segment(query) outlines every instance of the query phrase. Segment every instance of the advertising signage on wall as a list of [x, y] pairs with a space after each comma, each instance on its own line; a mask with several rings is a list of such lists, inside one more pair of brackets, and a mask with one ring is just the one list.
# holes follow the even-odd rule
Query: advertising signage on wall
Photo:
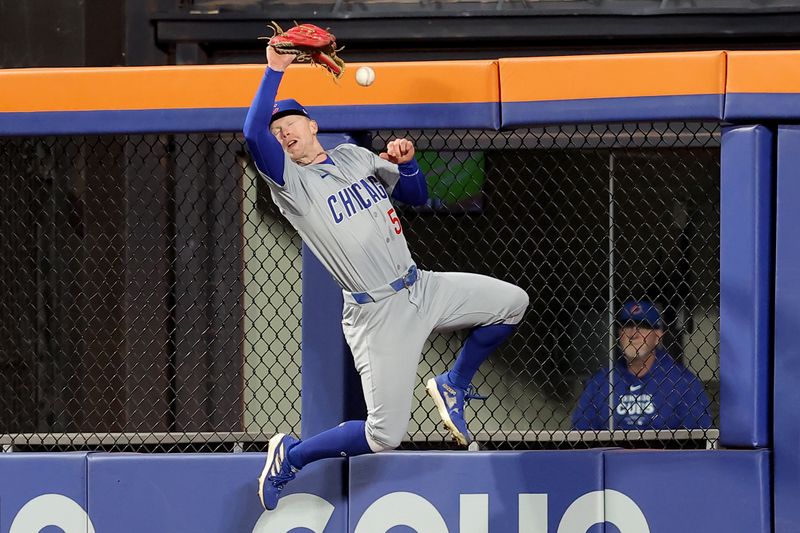
[[210, 454], [0, 454], [0, 533], [38, 533], [56, 528], [66, 533], [121, 533], [201, 531], [205, 533], [395, 533], [401, 531], [424, 533], [600, 533], [609, 529], [622, 533], [671, 533], [681, 531], [770, 533], [769, 451], [655, 451], [606, 449], [575, 451], [481, 452], [393, 452], [357, 458], [321, 461], [303, 470], [289, 486], [275, 511], [264, 512], [256, 495], [256, 478], [264, 461], [264, 453]]

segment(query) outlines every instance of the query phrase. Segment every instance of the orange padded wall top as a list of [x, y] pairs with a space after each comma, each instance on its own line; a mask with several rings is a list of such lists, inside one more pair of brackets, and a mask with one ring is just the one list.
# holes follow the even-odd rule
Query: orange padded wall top
[[732, 93], [800, 93], [800, 51], [762, 51], [754, 52], [728, 52], [727, 92]]
[[[265, 65], [226, 65], [214, 66], [18, 69], [0, 71], [0, 112], [86, 111], [109, 110], [240, 108], [249, 106], [265, 69]], [[497, 63], [493, 61], [447, 61], [440, 62], [374, 63], [369, 65], [376, 71], [376, 81], [370, 87], [361, 87], [355, 83], [355, 71], [360, 64], [349, 64], [341, 80], [336, 82], [321, 69], [307, 65], [293, 65], [285, 75], [278, 98], [293, 97], [308, 106], [331, 105], [402, 104], [499, 102]]]
[[320, 69], [309, 67], [299, 72], [290, 72], [284, 76], [279, 93], [279, 98], [293, 97], [305, 105], [315, 106], [326, 105], [371, 105], [499, 102], [500, 96], [497, 61], [433, 61], [427, 62], [377, 63], [367, 64], [375, 71], [376, 77], [374, 83], [368, 87], [359, 86], [355, 81], [355, 72], [362, 63], [351, 63], [337, 84], [330, 76], [325, 76]]
[[725, 90], [725, 51], [704, 52], [625, 54], [500, 59], [500, 77], [501, 97], [503, 102], [518, 102], [656, 96], [672, 96], [706, 94], [723, 94]]

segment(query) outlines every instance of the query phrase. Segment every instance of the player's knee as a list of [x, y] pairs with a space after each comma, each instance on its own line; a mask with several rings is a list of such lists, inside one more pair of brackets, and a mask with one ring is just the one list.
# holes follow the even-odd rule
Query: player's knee
[[395, 449], [401, 444], [401, 440], [392, 441], [391, 439], [386, 438], [383, 436], [375, 436], [373, 437], [369, 437], [367, 438], [371, 451], [375, 453], [378, 453]]
[[511, 291], [509, 299], [508, 309], [510, 309], [509, 315], [505, 321], [508, 324], [517, 324], [522, 320], [523, 316], [529, 305], [530, 301], [528, 294], [524, 290], [517, 286], [513, 286], [515, 288]]
[[368, 419], [366, 426], [366, 432], [367, 440], [371, 450], [376, 453], [383, 451], [395, 449], [401, 444], [407, 428], [392, 428], [385, 425], [373, 422]]

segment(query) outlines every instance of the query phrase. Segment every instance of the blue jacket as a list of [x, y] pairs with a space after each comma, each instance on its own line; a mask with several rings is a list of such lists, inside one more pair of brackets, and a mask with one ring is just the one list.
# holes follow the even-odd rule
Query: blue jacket
[[[623, 359], [613, 368], [614, 429], [628, 430], [667, 429], [708, 429], [712, 423], [709, 411], [709, 401], [702, 385], [695, 375], [662, 350], [656, 352], [656, 362], [647, 374], [639, 378], [629, 371]], [[609, 430], [609, 370], [603, 369], [594, 375], [587, 383], [572, 417], [573, 427], [579, 430]]]

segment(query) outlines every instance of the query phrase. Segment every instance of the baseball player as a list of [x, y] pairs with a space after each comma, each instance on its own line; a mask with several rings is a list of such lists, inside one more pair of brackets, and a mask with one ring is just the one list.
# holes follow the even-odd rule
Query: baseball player
[[268, 67], [247, 116], [243, 131], [256, 167], [269, 186], [274, 202], [343, 289], [343, 331], [361, 378], [368, 414], [366, 421], [348, 421], [304, 441], [287, 434], [276, 434], [269, 441], [266, 463], [259, 479], [259, 496], [265, 509], [275, 509], [282, 489], [306, 464], [320, 459], [379, 452], [398, 447], [407, 431], [418, 364], [423, 346], [431, 332], [473, 328], [450, 371], [429, 379], [426, 386], [444, 423], [455, 440], [465, 447], [472, 440], [463, 413], [470, 383], [480, 364], [514, 331], [529, 303], [527, 293], [515, 285], [484, 276], [465, 273], [438, 273], [418, 269], [409, 252], [400, 220], [391, 199], [418, 206], [427, 202], [427, 183], [415, 160], [413, 143], [406, 139], [393, 139], [379, 156], [364, 148], [346, 143], [326, 152], [317, 140], [318, 125], [295, 99], [275, 101], [280, 81], [295, 57], [267, 47]]

